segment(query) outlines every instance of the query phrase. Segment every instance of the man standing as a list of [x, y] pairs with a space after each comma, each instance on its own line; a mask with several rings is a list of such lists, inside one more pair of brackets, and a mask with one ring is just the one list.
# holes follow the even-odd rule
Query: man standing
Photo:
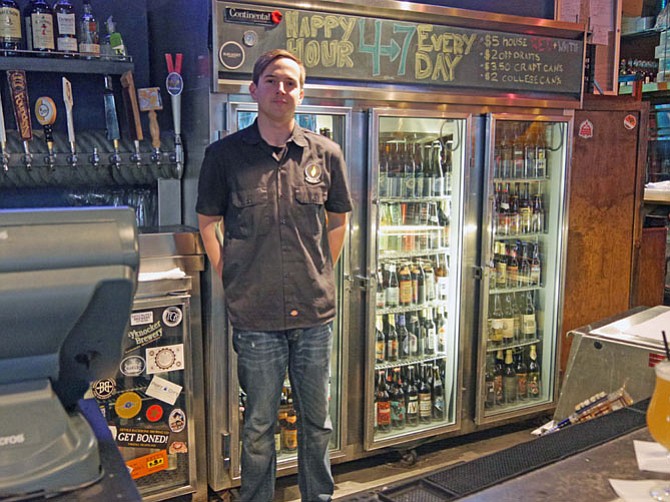
[[[274, 494], [276, 456], [273, 436], [285, 373], [288, 369], [298, 421], [298, 477], [302, 500], [307, 501], [331, 500], [334, 486], [330, 468], [328, 448], [332, 427], [328, 411], [328, 387], [333, 320], [335, 316], [335, 286], [333, 269], [343, 246], [348, 213], [352, 208], [344, 160], [339, 146], [330, 140], [296, 125], [294, 114], [304, 95], [305, 67], [298, 58], [285, 50], [273, 50], [260, 56], [255, 64], [249, 90], [258, 107], [258, 119], [250, 126], [207, 147], [201, 170], [196, 208], [201, 236], [210, 262], [223, 280], [227, 312], [233, 328], [233, 345], [238, 357], [238, 379], [247, 396], [243, 434], [241, 500], [253, 502], [271, 501]], [[224, 237], [222, 247], [216, 235], [219, 224]]]

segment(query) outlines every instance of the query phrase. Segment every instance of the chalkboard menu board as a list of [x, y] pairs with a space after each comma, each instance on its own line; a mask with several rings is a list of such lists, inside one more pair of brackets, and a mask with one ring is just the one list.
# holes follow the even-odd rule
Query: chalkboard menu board
[[216, 11], [218, 32], [218, 71], [221, 78], [233, 75], [250, 75], [256, 57], [269, 49], [285, 48], [297, 55], [304, 62], [309, 77], [352, 81], [428, 85], [453, 88], [570, 94], [579, 95], [582, 83], [584, 43], [580, 40], [520, 34], [320, 12], [218, 2]]

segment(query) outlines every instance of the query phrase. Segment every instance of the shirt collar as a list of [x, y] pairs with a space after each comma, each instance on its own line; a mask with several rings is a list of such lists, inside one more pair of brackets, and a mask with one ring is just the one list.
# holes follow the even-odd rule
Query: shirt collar
[[[247, 144], [256, 145], [260, 143], [266, 143], [261, 136], [256, 119], [251, 125], [242, 131], [243, 135], [242, 138]], [[304, 129], [295, 123], [291, 136], [287, 141], [287, 145], [290, 141], [303, 148], [308, 146]]]

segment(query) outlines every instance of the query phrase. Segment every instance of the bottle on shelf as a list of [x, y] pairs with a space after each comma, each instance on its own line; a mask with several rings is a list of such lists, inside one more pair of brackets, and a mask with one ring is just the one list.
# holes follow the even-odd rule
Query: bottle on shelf
[[[512, 243], [508, 245], [507, 260], [508, 260], [507, 267], [507, 281], [506, 286], [509, 288], [515, 288], [519, 286], [519, 264], [517, 256], [518, 255], [517, 248], [516, 244]], [[505, 245], [502, 242], [501, 244], [504, 250]]]
[[528, 368], [524, 360], [523, 351], [518, 351], [515, 355], [516, 360], [515, 363], [515, 368], [517, 383], [517, 396], [519, 400], [526, 400], [528, 397], [528, 388], [527, 384], [528, 372]]
[[400, 379], [400, 368], [398, 367], [392, 369], [392, 380], [389, 393], [391, 412], [391, 427], [394, 429], [400, 429], [404, 428], [406, 421], [405, 413], [406, 409], [405, 396]]
[[67, 0], [57, 0], [53, 7], [56, 31], [56, 49], [66, 54], [78, 53], [78, 45], [76, 27], [76, 16], [73, 5]]
[[507, 349], [505, 352], [505, 357], [503, 379], [503, 396], [505, 404], [513, 404], [517, 402], [517, 394], [518, 392], [517, 387], [518, 387], [514, 362], [513, 358], [512, 349]]
[[528, 129], [527, 139], [525, 143], [525, 158], [523, 178], [527, 178], [534, 177], [536, 161], [535, 157], [537, 150], [537, 128], [532, 123]]
[[432, 392], [429, 384], [426, 365], [421, 365], [421, 373], [418, 392], [419, 402], [419, 423], [430, 423], [432, 419]]
[[521, 332], [523, 340], [531, 340], [535, 338], [537, 333], [536, 318], [535, 305], [532, 291], [526, 291], [525, 296], [524, 307], [522, 315], [521, 328]]
[[386, 304], [386, 300], [385, 298], [386, 294], [384, 285], [383, 268], [379, 266], [377, 273], [376, 296], [375, 295], [376, 304], [376, 308], [381, 309], [385, 308]]
[[398, 335], [395, 324], [395, 318], [394, 314], [388, 314], [386, 329], [387, 327], [386, 338], [386, 361], [390, 362], [394, 362], [398, 361], [399, 357], [399, 344]]
[[431, 174], [433, 178], [432, 185], [433, 191], [432, 195], [439, 197], [445, 195], [444, 174], [442, 164], [442, 145], [440, 141], [437, 140], [433, 142], [433, 147], [431, 163], [432, 163]]
[[495, 405], [502, 405], [504, 401], [503, 390], [503, 381], [504, 367], [503, 350], [497, 350], [494, 367], [494, 379], [495, 401]]
[[494, 346], [501, 345], [503, 341], [504, 323], [504, 316], [500, 296], [498, 293], [493, 296], [493, 308], [491, 314], [491, 323], [489, 335], [489, 342]]
[[529, 194], [529, 182], [524, 183], [524, 187], [519, 199], [520, 230], [522, 234], [532, 233], [532, 211], [531, 202]]
[[505, 293], [503, 301], [503, 333], [502, 331], [503, 344], [508, 345], [514, 342], [514, 325], [515, 319], [512, 294], [510, 293]]
[[495, 396], [495, 362], [494, 353], [490, 352], [486, 356], [485, 377], [484, 402], [485, 408], [490, 409], [494, 407], [496, 403]]
[[444, 387], [440, 373], [440, 369], [437, 364], [433, 366], [432, 389], [432, 418], [436, 421], [444, 421], [446, 418], [446, 409], [445, 392]]
[[400, 266], [398, 274], [399, 288], [399, 306], [408, 306], [412, 304], [412, 299], [413, 295], [412, 288], [412, 279], [409, 266], [407, 262], [403, 262]]
[[415, 370], [415, 366], [409, 366], [407, 378], [407, 388], [405, 395], [407, 403], [406, 416], [406, 423], [410, 426], [416, 426], [419, 422], [419, 395], [416, 383]]
[[292, 453], [298, 450], [298, 445], [297, 418], [295, 410], [291, 409], [288, 413], [286, 420], [287, 423], [285, 432], [285, 436], [284, 451], [287, 453]]
[[22, 40], [22, 28], [21, 13], [15, 0], [0, 0], [0, 49], [3, 55], [11, 55], [16, 53], [11, 52], [21, 48]]
[[452, 191], [453, 167], [453, 163], [452, 152], [449, 148], [445, 148], [443, 159], [444, 160], [443, 165], [445, 195], [450, 195]]
[[424, 197], [424, 186], [425, 172], [424, 163], [421, 154], [421, 146], [416, 143], [416, 142], [412, 144], [412, 152], [414, 167], [414, 175], [415, 179], [414, 188], [414, 195], [417, 197]]
[[423, 268], [420, 261], [418, 260], [413, 262], [412, 267], [411, 273], [413, 278], [413, 284], [416, 276], [416, 299], [415, 303], [418, 305], [423, 305], [426, 301], [426, 291], [425, 276]]
[[409, 147], [408, 143], [403, 143], [401, 146], [401, 156], [403, 169], [402, 173], [403, 177], [403, 185], [402, 196], [406, 198], [411, 198], [415, 196], [415, 169], [414, 160]]
[[392, 197], [400, 197], [402, 192], [402, 166], [399, 149], [399, 142], [394, 142], [390, 153], [387, 172], [387, 196]]
[[391, 410], [390, 397], [387, 389], [385, 371], [383, 370], [379, 370], [377, 376], [377, 381], [375, 393], [376, 423], [376, 427], [378, 431], [383, 432], [391, 431]]
[[386, 358], [386, 341], [384, 333], [384, 326], [383, 319], [382, 315], [377, 314], [376, 318], [375, 329], [375, 357], [376, 363], [380, 364], [385, 362]]
[[406, 360], [410, 355], [410, 336], [406, 326], [406, 318], [405, 314], [401, 313], [397, 315], [397, 325], [396, 329], [398, 334], [398, 355], [400, 360]]
[[510, 139], [510, 123], [498, 122], [498, 127], [501, 138], [500, 154], [501, 156], [501, 168], [500, 179], [508, 179], [512, 177], [513, 163], [513, 149], [512, 142]]
[[533, 196], [532, 213], [532, 233], [544, 233], [545, 229], [545, 213], [543, 199], [542, 195], [543, 194], [539, 193]]
[[450, 220], [448, 214], [449, 201], [443, 201], [438, 204], [438, 221], [441, 228], [441, 247], [448, 247], [450, 242], [449, 234], [450, 232]]
[[508, 215], [509, 223], [509, 234], [514, 235], [518, 235], [521, 230], [521, 219], [519, 211], [519, 202], [518, 183], [516, 183], [513, 192], [508, 182], [507, 189], [509, 193], [509, 211]]
[[531, 345], [529, 351], [528, 376], [528, 394], [530, 399], [540, 399], [542, 394], [541, 381], [541, 369], [537, 359], [537, 352], [536, 345]]
[[425, 310], [426, 342], [426, 346], [424, 347], [424, 351], [425, 355], [435, 355], [437, 348], [437, 328], [433, 319], [433, 311], [430, 307]]
[[389, 270], [388, 286], [385, 292], [385, 302], [386, 306], [390, 308], [397, 307], [399, 304], [400, 293], [398, 276], [396, 270], [395, 264], [390, 264], [388, 268]]
[[42, 52], [51, 52], [55, 49], [54, 26], [54, 20], [53, 11], [49, 5], [45, 0], [30, 0], [30, 2], [25, 8], [23, 13], [26, 31], [26, 44], [28, 50]]
[[535, 146], [536, 150], [535, 155], [535, 163], [534, 176], [537, 178], [546, 178], [548, 174], [547, 144], [546, 139], [547, 129], [545, 125], [541, 125], [538, 131], [537, 140]]
[[523, 177], [525, 162], [525, 150], [523, 125], [520, 123], [515, 123], [514, 128], [515, 132], [513, 142], [513, 170], [512, 177], [518, 179]]
[[83, 12], [80, 19], [79, 26], [79, 50], [81, 54], [93, 56], [100, 56], [100, 49], [99, 28], [97, 20], [94, 15], [91, 4], [91, 0], [84, 0], [83, 5]]
[[417, 357], [420, 355], [419, 348], [419, 342], [420, 332], [419, 319], [418, 315], [416, 311], [411, 311], [408, 316], [407, 328], [409, 335], [409, 353], [410, 357]]
[[541, 285], [541, 264], [539, 248], [539, 243], [535, 243], [533, 246], [533, 250], [532, 257], [530, 261], [530, 271], [529, 284], [538, 286]]
[[500, 190], [500, 200], [498, 208], [498, 216], [497, 233], [501, 235], [510, 235], [510, 211], [509, 188], [509, 182]]
[[448, 340], [447, 339], [447, 321], [446, 316], [444, 312], [444, 307], [440, 306], [436, 308], [437, 314], [435, 322], [436, 326], [437, 334], [437, 352], [440, 354], [446, 354]]
[[111, 54], [118, 56], [126, 56], [127, 54], [126, 48], [122, 37], [120, 33], [116, 29], [116, 25], [114, 21], [112, 15], [106, 20], [106, 24], [108, 35], [108, 39], [109, 47], [111, 50]]
[[435, 270], [437, 299], [444, 301], [448, 299], [449, 289], [449, 272], [446, 255], [441, 254], [436, 255], [436, 266]]
[[384, 197], [388, 196], [387, 186], [388, 180], [388, 167], [390, 152], [390, 145], [386, 142], [383, 146], [380, 142], [379, 149], [379, 168], [378, 191], [379, 197]]

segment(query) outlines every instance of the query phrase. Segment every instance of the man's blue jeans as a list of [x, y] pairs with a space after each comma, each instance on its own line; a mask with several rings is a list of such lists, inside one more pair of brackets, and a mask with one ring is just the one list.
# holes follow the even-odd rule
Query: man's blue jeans
[[233, 330], [233, 345], [238, 357], [238, 376], [241, 387], [247, 395], [242, 443], [242, 484], [240, 492], [242, 501], [257, 502], [269, 502], [273, 500], [276, 470], [276, 459], [274, 432], [285, 374], [288, 369], [298, 427], [298, 482], [303, 501], [327, 501], [332, 499], [334, 484], [331, 473], [328, 449], [332, 428], [329, 412], [328, 394], [330, 358], [332, 347], [332, 322], [314, 328], [269, 332], [262, 332]]

